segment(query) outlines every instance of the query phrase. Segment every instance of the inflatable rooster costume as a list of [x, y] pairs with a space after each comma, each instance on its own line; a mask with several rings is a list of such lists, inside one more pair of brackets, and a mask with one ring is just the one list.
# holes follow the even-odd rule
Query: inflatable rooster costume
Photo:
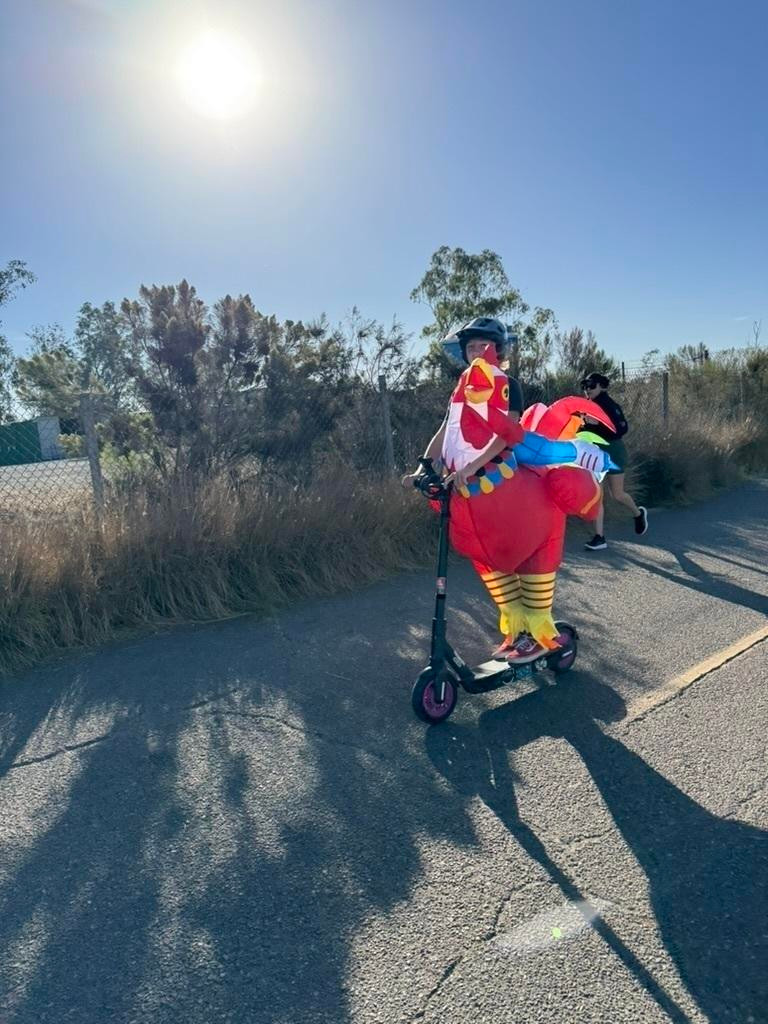
[[488, 339], [480, 357], [474, 358], [457, 383], [442, 430], [442, 462], [454, 486], [451, 501], [450, 541], [456, 551], [470, 559], [499, 610], [503, 640], [494, 655], [512, 661], [527, 661], [559, 646], [552, 610], [556, 574], [562, 559], [566, 516], [572, 514], [588, 520], [596, 517], [601, 497], [599, 480], [611, 466], [609, 456], [583, 435], [584, 413], [611, 427], [610, 421], [599, 407], [586, 398], [565, 398], [548, 407], [539, 404], [526, 410], [519, 425], [508, 417], [509, 382], [498, 361], [500, 347], [492, 332], [479, 333], [477, 323], [503, 326], [488, 318], [478, 318], [457, 334], [464, 354], [470, 338]]

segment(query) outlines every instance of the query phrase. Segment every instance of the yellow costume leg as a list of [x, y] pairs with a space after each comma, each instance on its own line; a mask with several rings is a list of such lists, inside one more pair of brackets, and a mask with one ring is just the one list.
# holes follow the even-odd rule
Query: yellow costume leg
[[500, 572], [480, 572], [481, 578], [500, 613], [499, 628], [502, 634], [506, 637], [516, 638], [521, 631], [525, 629], [525, 612], [522, 599], [522, 591], [520, 577], [514, 574], [507, 574]]
[[553, 602], [556, 573], [546, 573], [548, 574], [520, 575], [522, 605], [524, 610], [525, 628], [539, 644], [549, 649], [558, 646], [552, 642], [558, 634], [551, 612]]

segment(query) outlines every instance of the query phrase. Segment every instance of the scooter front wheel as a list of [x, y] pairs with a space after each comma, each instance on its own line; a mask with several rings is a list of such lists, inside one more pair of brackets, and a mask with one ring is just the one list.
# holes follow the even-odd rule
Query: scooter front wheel
[[[458, 685], [455, 679], [447, 673], [441, 677], [434, 673], [431, 669], [426, 669], [419, 677], [412, 690], [412, 708], [419, 719], [430, 724], [438, 724], [446, 720], [454, 710], [458, 695]], [[439, 699], [441, 681], [443, 685], [443, 700]]]

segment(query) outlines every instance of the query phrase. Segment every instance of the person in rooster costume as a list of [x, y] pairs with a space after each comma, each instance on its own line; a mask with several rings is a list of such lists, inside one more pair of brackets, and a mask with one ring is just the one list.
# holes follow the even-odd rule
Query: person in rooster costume
[[[506, 328], [495, 318], [477, 317], [446, 341], [448, 346], [458, 343], [464, 362], [469, 364], [455, 387], [444, 422], [427, 447], [425, 457], [442, 463], [446, 483], [452, 483], [450, 539], [453, 548], [472, 562], [499, 611], [502, 641], [493, 653], [494, 658], [519, 663], [533, 660], [567, 642], [559, 637], [552, 614], [556, 574], [562, 560], [566, 515], [595, 519], [601, 500], [599, 481], [612, 465], [610, 458], [583, 431], [585, 414], [612, 429], [612, 423], [600, 407], [586, 398], [565, 398], [548, 408], [540, 404], [525, 411], [519, 423], [509, 416], [509, 380], [499, 364], [506, 351]], [[417, 473], [403, 478], [412, 481]]]

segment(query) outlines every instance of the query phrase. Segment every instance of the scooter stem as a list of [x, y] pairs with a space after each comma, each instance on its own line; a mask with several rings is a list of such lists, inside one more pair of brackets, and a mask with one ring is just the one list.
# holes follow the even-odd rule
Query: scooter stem
[[450, 518], [450, 487], [439, 494], [440, 518], [435, 599], [435, 609], [432, 626], [430, 665], [435, 670], [442, 668], [446, 655], [446, 617], [445, 612], [447, 592], [447, 575], [448, 541]]

